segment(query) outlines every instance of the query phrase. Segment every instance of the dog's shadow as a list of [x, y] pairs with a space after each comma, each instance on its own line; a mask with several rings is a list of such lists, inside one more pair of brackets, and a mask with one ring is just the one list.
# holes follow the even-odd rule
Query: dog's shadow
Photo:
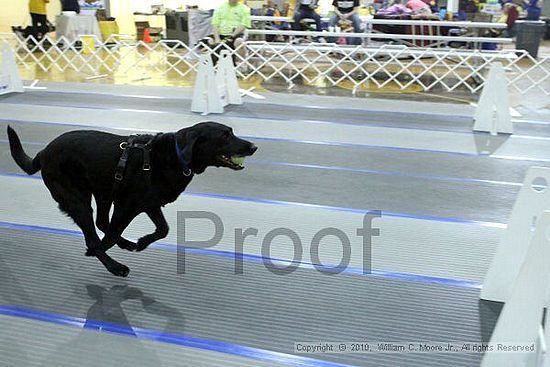
[[[76, 365], [88, 367], [103, 365], [104, 366], [137, 365], [145, 367], [156, 367], [162, 365], [161, 360], [154, 349], [140, 338], [139, 331], [135, 331], [124, 309], [123, 303], [131, 300], [138, 301], [143, 312], [152, 316], [160, 316], [168, 322], [159, 332], [177, 329], [182, 330], [184, 319], [180, 312], [146, 295], [138, 288], [125, 285], [115, 285], [108, 289], [94, 284], [86, 285], [87, 294], [94, 302], [87, 312], [85, 324], [76, 336], [72, 336], [68, 341], [60, 344], [57, 349], [46, 358], [42, 365], [47, 366]], [[75, 335], [73, 330], [70, 335]]]

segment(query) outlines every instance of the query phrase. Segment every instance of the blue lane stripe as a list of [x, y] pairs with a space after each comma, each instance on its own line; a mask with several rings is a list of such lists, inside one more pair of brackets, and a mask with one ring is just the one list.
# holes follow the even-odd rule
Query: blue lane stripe
[[[43, 143], [20, 140], [23, 145], [35, 146], [44, 148], [47, 144], [48, 143]], [[9, 141], [6, 139], [0, 139], [0, 143], [7, 144], [9, 144]]]
[[[351, 208], [296, 202], [260, 198], [229, 195], [212, 193], [185, 191], [181, 196], [201, 197], [242, 202], [249, 202], [259, 204], [300, 207], [313, 208], [332, 211], [354, 213], [363, 215], [373, 211], [368, 209]], [[382, 216], [432, 221], [473, 225], [485, 227], [504, 229], [507, 225], [505, 223], [480, 221], [448, 217], [442, 217], [404, 213], [385, 211], [381, 211]], [[37, 175], [33, 176], [29, 176], [25, 174], [13, 173], [5, 173], [0, 171], [0, 177], [9, 177], [29, 179], [42, 180], [41, 176]]]
[[[509, 182], [503, 181], [479, 179], [430, 175], [402, 172], [375, 170], [366, 169], [334, 166], [330, 166], [311, 164], [307, 164], [272, 161], [251, 158], [247, 160], [248, 164], [257, 165], [268, 165], [289, 167], [336, 171], [369, 174], [388, 176], [414, 178], [442, 181], [466, 183], [477, 183], [521, 187], [522, 183]], [[47, 144], [27, 141], [21, 141], [24, 145], [44, 147]], [[4, 139], [0, 139], [0, 143], [9, 144], [8, 140]]]
[[509, 137], [512, 139], [522, 139], [535, 140], [539, 140], [546, 141], [550, 140], [550, 137], [546, 136], [539, 136], [521, 135], [513, 135]]
[[[354, 107], [346, 107], [344, 110], [358, 111], [367, 113], [371, 112], [378, 113], [383, 113], [385, 112], [390, 113], [407, 116], [412, 115], [424, 116], [427, 118], [434, 116], [447, 116], [447, 117], [451, 116], [450, 114], [434, 113], [429, 113], [413, 111], [394, 111], [382, 110], [366, 109]], [[307, 108], [319, 110], [332, 110], [335, 108], [327, 106], [310, 105], [306, 105], [302, 108]], [[466, 119], [473, 118], [469, 115], [461, 115], [455, 114], [457, 115], [451, 115], [458, 117]], [[278, 104], [283, 107], [288, 105]], [[465, 104], [464, 107], [469, 106]]]
[[173, 334], [147, 329], [109, 323], [103, 321], [89, 320], [77, 317], [40, 311], [21, 307], [6, 305], [0, 305], [0, 315], [45, 322], [53, 324], [108, 333], [118, 335], [133, 337], [144, 340], [176, 345], [191, 348], [222, 353], [246, 358], [291, 366], [334, 367], [350, 367], [352, 366], [300, 356], [271, 351], [213, 340], [189, 336]]
[[477, 157], [491, 157], [490, 155], [484, 154], [461, 152], [457, 152], [438, 150], [433, 150], [417, 148], [408, 148], [389, 146], [364, 144], [333, 142], [329, 142], [306, 140], [282, 138], [263, 137], [244, 135], [243, 138], [279, 142], [287, 142], [305, 144], [319, 145], [334, 146], [369, 149], [378, 149], [391, 150], [407, 152], [433, 153]]
[[[415, 152], [432, 153], [480, 157], [490, 157], [490, 155], [485, 154], [458, 152], [452, 152], [448, 151], [398, 147], [366, 144], [346, 143], [323, 141], [300, 140], [298, 139], [280, 138], [262, 137], [246, 135], [241, 135], [242, 138], [279, 142], [286, 142], [304, 144], [322, 145], [331, 146], [337, 146], [353, 148], [374, 149], [381, 149], [408, 152]], [[80, 124], [61, 122], [26, 121], [25, 120], [5, 119], [0, 119], [0, 122], [7, 123], [36, 124], [42, 124], [56, 126], [63, 126], [80, 127], [90, 129], [121, 130], [122, 131], [138, 131], [154, 133], [157, 131], [156, 130], [113, 127], [109, 126]]]
[[353, 168], [334, 166], [329, 166], [310, 164], [306, 164], [282, 162], [255, 159], [251, 159], [247, 160], [248, 164], [267, 165], [284, 166], [288, 167], [305, 168], [324, 170], [329, 170], [349, 172], [401, 177], [426, 179], [433, 180], [454, 182], [467, 183], [478, 183], [500, 185], [523, 187], [522, 183], [509, 182], [503, 181], [479, 179], [455, 177], [443, 176], [439, 176], [402, 172], [376, 170]]
[[[269, 141], [319, 145], [348, 147], [352, 148], [375, 149], [393, 150], [407, 152], [415, 152], [432, 153], [481, 157], [490, 157], [489, 155], [483, 154], [458, 152], [454, 152], [435, 150], [408, 148], [363, 144], [328, 142], [280, 138], [276, 138], [252, 136], [247, 135], [245, 136], [241, 135], [242, 138]], [[24, 120], [7, 119], [0, 119], [0, 122], [7, 123], [34, 124], [41, 124], [55, 126], [67, 126], [91, 129], [118, 130], [123, 131], [137, 131], [153, 133], [157, 132], [156, 130], [132, 128], [124, 128], [99, 125], [92, 125], [71, 123], [59, 122], [28, 121]]]
[[[393, 280], [434, 284], [467, 288], [472, 288], [481, 289], [481, 283], [474, 281], [429, 276], [407, 273], [382, 271], [372, 269], [366, 275], [362, 268], [351, 267], [339, 268], [334, 264], [315, 264], [310, 262], [300, 261], [301, 262], [277, 258], [259, 256], [261, 255], [244, 254], [227, 251], [208, 249], [185, 247], [185, 252], [193, 254], [220, 257], [234, 260], [237, 256], [248, 262], [262, 264], [268, 262], [286, 266], [293, 265], [297, 265], [303, 269], [321, 269], [325, 271], [341, 271], [342, 273], [365, 276], [369, 276]], [[61, 229], [39, 226], [5, 222], [0, 221], [0, 228], [5, 229], [50, 234], [63, 236], [83, 238], [82, 232], [73, 230]], [[177, 252], [177, 245], [165, 243], [154, 243], [149, 248], [173, 252]]]
[[[454, 152], [450, 151], [413, 148], [408, 148], [389, 146], [366, 144], [347, 143], [315, 141], [294, 139], [282, 138], [262, 137], [245, 135], [241, 135], [242, 138], [276, 142], [281, 142], [318, 145], [327, 146], [334, 146], [365, 149], [370, 149], [389, 150], [405, 152], [445, 154], [452, 155], [498, 159], [523, 161], [546, 162], [550, 162], [550, 159], [530, 158], [503, 156], [497, 156], [488, 154], [478, 153]], [[62, 126], [79, 127], [89, 129], [118, 130], [125, 131], [155, 133], [159, 131], [155, 130], [134, 128], [123, 128], [110, 126], [81, 124], [58, 122], [28, 121], [13, 119], [0, 119], [0, 122], [5, 123], [36, 124], [41, 124], [55, 126]]]
[[24, 174], [17, 173], [1, 172], [0, 170], [0, 177], [7, 177], [20, 178], [29, 179], [38, 180], [42, 181], [42, 178], [40, 174], [33, 175], [31, 176]]
[[493, 157], [497, 159], [510, 160], [516, 161], [535, 162], [539, 162], [550, 163], [550, 159], [536, 158], [519, 157], [502, 155], [496, 155]]
[[[119, 128], [103, 126], [91, 125], [75, 123], [56, 122], [40, 121], [19, 120], [17, 119], [8, 119], [0, 118], [0, 122], [8, 124], [37, 124], [55, 126], [68, 126], [78, 128], [85, 128], [89, 129], [91, 128], [95, 129], [118, 130], [123, 130]], [[153, 130], [146, 130], [149, 131]]]
[[[322, 209], [326, 210], [346, 212], [361, 214], [366, 214], [372, 211], [368, 209], [349, 208], [329, 206], [317, 204], [313, 204], [294, 202], [249, 197], [245, 197], [208, 193], [189, 192], [187, 191], [182, 194], [197, 197], [203, 197], [254, 203], [274, 205], [293, 206]], [[444, 222], [465, 224], [476, 225], [495, 228], [506, 228], [506, 224], [495, 222], [489, 222], [470, 220], [458, 218], [453, 218], [411, 214], [386, 211], [382, 211], [382, 216], [424, 220], [440, 222]]]
[[520, 119], [514, 119], [516, 120], [512, 120], [512, 122], [517, 123], [521, 123], [539, 125], [550, 125], [550, 121], [529, 120]]

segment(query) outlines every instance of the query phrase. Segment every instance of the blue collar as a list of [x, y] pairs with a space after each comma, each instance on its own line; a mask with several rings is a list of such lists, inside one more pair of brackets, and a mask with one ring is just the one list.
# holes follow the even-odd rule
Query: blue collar
[[176, 154], [179, 162], [182, 169], [182, 172], [185, 177], [193, 176], [193, 172], [185, 160], [182, 154], [182, 152], [177, 141], [177, 137], [174, 133], [175, 146]]

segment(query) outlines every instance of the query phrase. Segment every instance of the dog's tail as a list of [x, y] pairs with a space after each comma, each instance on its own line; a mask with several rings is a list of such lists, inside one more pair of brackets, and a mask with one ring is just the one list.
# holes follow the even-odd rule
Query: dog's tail
[[29, 175], [32, 175], [36, 173], [41, 170], [40, 159], [40, 153], [33, 159], [28, 156], [23, 149], [21, 142], [16, 132], [9, 126], [8, 126], [7, 130], [9, 141], [10, 148], [12, 157], [20, 168]]

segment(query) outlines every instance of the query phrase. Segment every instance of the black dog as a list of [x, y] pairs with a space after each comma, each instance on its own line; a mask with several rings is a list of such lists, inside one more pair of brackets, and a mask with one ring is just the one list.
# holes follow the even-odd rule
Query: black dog
[[[112, 274], [125, 277], [129, 274], [129, 268], [105, 254], [114, 245], [132, 251], [141, 251], [154, 242], [167, 236], [169, 229], [160, 207], [176, 200], [192, 180], [193, 175], [203, 173], [208, 166], [225, 167], [241, 171], [244, 157], [252, 155], [258, 149], [255, 145], [234, 135], [232, 129], [224, 125], [212, 122], [204, 122], [174, 133], [151, 135], [141, 135], [129, 137], [94, 131], [76, 131], [63, 134], [53, 141], [32, 160], [24, 151], [19, 138], [12, 128], [8, 126], [8, 132], [11, 154], [17, 165], [29, 175], [42, 171], [43, 180], [60, 209], [75, 221], [84, 234], [88, 256], [96, 256]], [[155, 232], [140, 238], [136, 244], [121, 237], [122, 233], [136, 216], [144, 211], [156, 226]], [[105, 235], [101, 241], [94, 224], [91, 202], [92, 195], [97, 203], [96, 225]], [[114, 204], [114, 213], [109, 221], [110, 207]]]

